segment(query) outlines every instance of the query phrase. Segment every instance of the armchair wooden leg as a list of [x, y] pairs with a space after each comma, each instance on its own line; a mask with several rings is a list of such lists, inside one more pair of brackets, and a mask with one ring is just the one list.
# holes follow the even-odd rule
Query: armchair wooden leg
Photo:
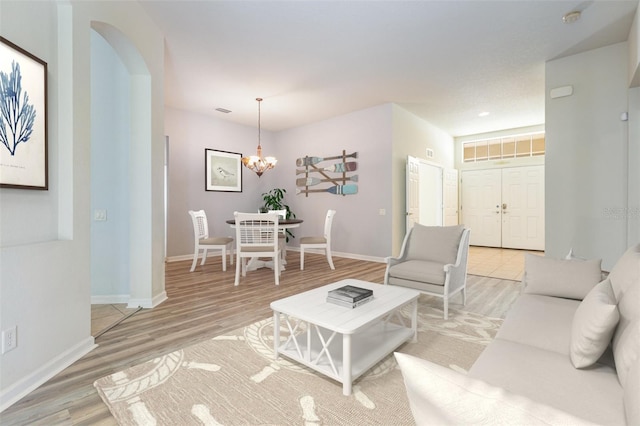
[[444, 319], [447, 320], [448, 318], [448, 297], [445, 296], [443, 299], [444, 307]]

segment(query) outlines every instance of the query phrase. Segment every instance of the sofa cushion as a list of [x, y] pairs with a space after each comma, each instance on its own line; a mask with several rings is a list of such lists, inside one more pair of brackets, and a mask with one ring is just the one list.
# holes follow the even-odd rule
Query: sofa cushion
[[488, 425], [503, 424], [508, 425], [555, 424], [585, 424], [584, 420], [572, 416], [564, 412], [512, 393], [423, 359], [396, 352], [395, 356], [402, 372], [412, 413], [417, 425], [484, 424]]
[[627, 337], [638, 332], [628, 330], [632, 323], [640, 317], [640, 244], [629, 248], [616, 263], [608, 276], [618, 303], [618, 308], [620, 315], [619, 323], [614, 334], [612, 347], [621, 383], [624, 383], [629, 364], [633, 358], [630, 354], [638, 352], [638, 338], [632, 339]]
[[569, 356], [572, 320], [580, 302], [575, 300], [530, 294], [522, 294], [514, 303], [510, 309], [496, 337], [503, 339], [525, 344]]
[[601, 259], [591, 260], [556, 259], [530, 254], [525, 254], [524, 293], [559, 297], [582, 300], [593, 287], [601, 281]]
[[389, 274], [391, 277], [420, 282], [427, 282], [439, 285], [444, 285], [445, 279], [444, 264], [430, 261], [416, 260], [408, 260], [408, 261], [400, 263], [389, 268]]
[[614, 359], [619, 380], [622, 386], [626, 386], [628, 372], [631, 366], [640, 355], [640, 318], [632, 322], [625, 328], [624, 332], [620, 334], [617, 340], [614, 339], [613, 348]]
[[442, 263], [443, 264], [455, 264], [457, 256], [457, 252], [464, 227], [463, 225], [447, 226], [426, 226], [418, 224], [414, 224], [411, 233], [406, 259], [411, 260], [423, 260]]
[[631, 366], [629, 370], [628, 382], [624, 389], [624, 399], [626, 419], [628, 425], [640, 425], [640, 357], [637, 357], [635, 362]]
[[575, 313], [572, 323], [570, 354], [571, 361], [576, 368], [583, 368], [594, 364], [602, 355], [611, 341], [612, 336], [619, 319], [619, 315], [610, 281], [606, 279], [593, 288], [579, 305]]
[[483, 380], [495, 386], [499, 386], [543, 404], [551, 406], [592, 422], [600, 424], [625, 425], [625, 415], [623, 403], [623, 390], [619, 382], [614, 368], [596, 363], [588, 369], [574, 369], [568, 356], [522, 344], [496, 338], [483, 352], [468, 373], [471, 377]]

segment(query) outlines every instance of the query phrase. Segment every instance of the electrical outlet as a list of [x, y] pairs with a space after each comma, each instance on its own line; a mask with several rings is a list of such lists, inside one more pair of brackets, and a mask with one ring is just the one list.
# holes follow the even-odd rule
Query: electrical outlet
[[2, 331], [2, 354], [14, 349], [17, 347], [17, 325], [9, 328]]
[[107, 211], [104, 209], [95, 209], [94, 212], [94, 221], [106, 221], [107, 219]]

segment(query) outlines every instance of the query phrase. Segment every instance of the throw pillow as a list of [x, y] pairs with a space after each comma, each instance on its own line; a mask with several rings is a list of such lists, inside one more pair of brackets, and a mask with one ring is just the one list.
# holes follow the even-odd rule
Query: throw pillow
[[609, 280], [605, 279], [591, 290], [577, 308], [573, 318], [570, 349], [570, 359], [575, 368], [584, 368], [594, 364], [604, 352], [611, 341], [612, 336], [619, 319], [619, 313], [617, 309], [615, 297]]
[[500, 388], [422, 359], [396, 352], [394, 354], [402, 372], [411, 410], [417, 425], [451, 425], [455, 424], [466, 425], [521, 425], [544, 424], [576, 424], [585, 425], [590, 423], [559, 410], [533, 401]]
[[601, 259], [591, 260], [578, 260], [556, 259], [530, 254], [525, 254], [524, 293], [535, 294], [582, 300], [597, 283], [601, 282]]
[[418, 224], [414, 224], [408, 247], [407, 260], [425, 260], [437, 262], [445, 264], [454, 264], [456, 261], [458, 248], [464, 227], [463, 225], [447, 226], [426, 226]]

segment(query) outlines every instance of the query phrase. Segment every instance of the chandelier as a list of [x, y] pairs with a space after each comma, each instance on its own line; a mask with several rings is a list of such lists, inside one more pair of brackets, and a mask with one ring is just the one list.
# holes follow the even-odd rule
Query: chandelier
[[258, 103], [258, 140], [257, 155], [254, 156], [244, 157], [241, 160], [245, 167], [255, 172], [259, 177], [266, 171], [275, 167], [277, 160], [275, 157], [262, 157], [262, 149], [260, 141], [261, 132], [260, 111], [260, 104], [263, 99], [261, 98], [255, 98]]

